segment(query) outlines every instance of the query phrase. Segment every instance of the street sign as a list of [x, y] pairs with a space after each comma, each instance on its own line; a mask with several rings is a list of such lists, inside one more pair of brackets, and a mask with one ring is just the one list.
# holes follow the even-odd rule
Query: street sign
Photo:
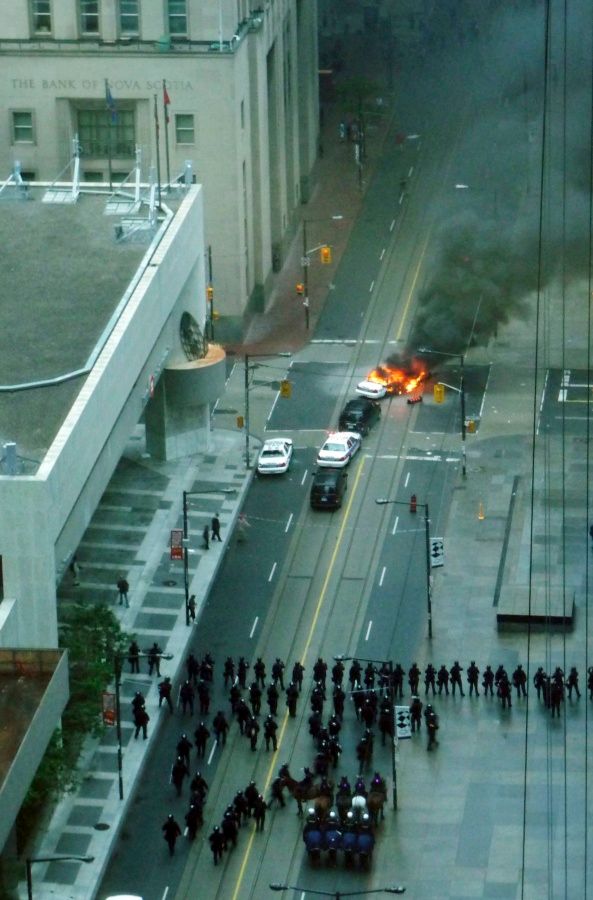
[[444, 565], [444, 537], [432, 537], [430, 540], [430, 553], [431, 567], [438, 567]]
[[102, 713], [103, 723], [108, 726], [112, 726], [116, 724], [116, 701], [115, 694], [110, 692], [102, 692]]
[[170, 556], [171, 560], [179, 560], [183, 559], [183, 529], [171, 529], [170, 548]]
[[411, 738], [410, 712], [408, 706], [401, 706], [397, 705], [395, 708], [395, 716], [396, 734], [398, 739], [407, 739]]
[[308, 256], [304, 256], [302, 257], [301, 258], [301, 267], [309, 267], [311, 263], [310, 259]]

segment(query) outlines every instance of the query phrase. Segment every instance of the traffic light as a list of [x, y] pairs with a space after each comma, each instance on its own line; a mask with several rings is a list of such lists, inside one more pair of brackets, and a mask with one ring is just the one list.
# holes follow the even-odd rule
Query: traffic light
[[443, 403], [445, 396], [445, 388], [444, 384], [440, 383], [435, 383], [433, 390], [434, 397], [435, 403]]
[[417, 498], [415, 494], [412, 494], [410, 500], [410, 512], [412, 513], [416, 513], [417, 509]]
[[303, 283], [300, 282], [296, 284], [296, 291], [297, 295], [302, 296], [303, 296], [305, 292], [305, 288]]
[[207, 300], [210, 304], [211, 303], [213, 302], [214, 294], [214, 290], [212, 285], [208, 285], [206, 290], [207, 296]]
[[330, 245], [325, 245], [320, 248], [320, 259], [322, 264], [329, 265], [332, 263], [332, 251]]
[[282, 398], [290, 398], [292, 393], [292, 383], [288, 380], [285, 379], [280, 382], [280, 394]]

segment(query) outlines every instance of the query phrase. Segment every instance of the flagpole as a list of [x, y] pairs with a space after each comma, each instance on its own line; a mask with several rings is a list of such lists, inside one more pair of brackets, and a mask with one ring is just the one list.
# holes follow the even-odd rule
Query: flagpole
[[154, 94], [154, 114], [155, 122], [156, 144], [157, 177], [158, 206], [161, 210], [161, 178], [160, 161], [159, 138], [159, 126], [158, 117], [157, 94]]
[[[109, 117], [108, 144], [108, 172], [110, 193], [113, 191], [112, 153], [112, 144], [113, 122], [114, 115], [112, 106], [108, 105]], [[108, 80], [106, 77], [105, 82], [105, 91], [106, 101], [109, 101], [110, 92], [109, 91]]]
[[163, 101], [164, 111], [165, 133], [165, 144], [166, 162], [167, 184], [169, 191], [171, 186], [170, 173], [170, 164], [169, 147], [168, 132], [169, 118], [168, 109], [169, 99], [166, 87], [166, 82], [163, 78]]

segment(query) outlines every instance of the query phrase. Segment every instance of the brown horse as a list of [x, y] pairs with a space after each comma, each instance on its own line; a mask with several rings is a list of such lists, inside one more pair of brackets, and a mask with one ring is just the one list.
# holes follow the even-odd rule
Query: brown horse
[[326, 793], [322, 793], [319, 783], [312, 782], [308, 778], [300, 782], [294, 779], [290, 775], [284, 774], [282, 782], [282, 786], [286, 788], [291, 795], [297, 802], [297, 811], [299, 816], [303, 814], [303, 802], [308, 801], [313, 801], [315, 809], [318, 815], [324, 818], [327, 814], [333, 804], [333, 784], [331, 796]]
[[369, 813], [374, 824], [378, 824], [379, 819], [384, 820], [384, 805], [386, 801], [386, 793], [382, 790], [374, 790], [370, 789], [367, 799], [367, 805]]

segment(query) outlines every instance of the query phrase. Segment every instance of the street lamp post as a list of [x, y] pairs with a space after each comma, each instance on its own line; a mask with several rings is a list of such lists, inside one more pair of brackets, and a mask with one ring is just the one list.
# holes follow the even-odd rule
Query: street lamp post
[[464, 354], [451, 353], [426, 347], [419, 347], [418, 352], [422, 353], [435, 354], [460, 360], [460, 384], [459, 389], [453, 388], [454, 390], [458, 390], [460, 396], [461, 416], [462, 463], [462, 475], [464, 479], [467, 473], [466, 460], [466, 405], [465, 386], [464, 363]]
[[[428, 503], [420, 503], [416, 502], [416, 507], [424, 508], [425, 530], [425, 548], [426, 570], [426, 588], [427, 608], [428, 630], [428, 638], [432, 639], [433, 635], [432, 622], [431, 577], [430, 574], [430, 520]], [[379, 505], [404, 505], [409, 507], [409, 502], [384, 498], [376, 498], [375, 502]]]
[[403, 885], [391, 886], [372, 889], [367, 889], [351, 891], [330, 891], [317, 889], [307, 888], [301, 886], [278, 883], [269, 883], [270, 890], [277, 892], [282, 892], [288, 890], [300, 891], [303, 896], [307, 894], [314, 894], [334, 898], [334, 900], [339, 900], [344, 897], [361, 896], [365, 896], [371, 894], [382, 893], [401, 894], [405, 893], [406, 889]]
[[[292, 356], [291, 352], [286, 351], [275, 354], [245, 354], [244, 361], [244, 367], [245, 419], [244, 423], [245, 431], [245, 455], [246, 469], [251, 468], [250, 457], [250, 415], [249, 392], [249, 360], [255, 358], [272, 358], [279, 357], [288, 358]], [[257, 364], [251, 367], [256, 368]]]
[[389, 672], [389, 696], [391, 707], [391, 725], [392, 729], [391, 752], [392, 780], [392, 804], [395, 811], [398, 807], [397, 784], [397, 774], [395, 748], [396, 727], [395, 716], [395, 689], [393, 681], [393, 660], [380, 660], [368, 658], [339, 655], [333, 658], [337, 661], [350, 661], [355, 658], [360, 662], [370, 663], [374, 665], [387, 665]]
[[197, 491], [183, 491], [183, 561], [185, 602], [186, 626], [190, 626], [189, 591], [189, 562], [188, 557], [189, 553], [188, 508], [187, 498], [193, 496], [207, 494], [219, 493], [226, 494], [235, 494], [235, 488], [216, 488]]
[[[123, 784], [123, 759], [122, 742], [121, 719], [121, 700], [120, 696], [122, 669], [122, 661], [126, 658], [126, 654], [118, 653], [114, 655], [115, 704], [116, 706], [116, 732], [118, 744], [118, 775], [119, 797], [120, 801], [124, 799]], [[160, 659], [170, 660], [173, 658], [173, 654], [160, 654]], [[144, 652], [137, 653], [137, 658], [148, 658], [151, 654]]]
[[[326, 219], [307, 220], [303, 217], [302, 224], [303, 241], [301, 262], [303, 290], [304, 294], [303, 305], [305, 312], [305, 322], [306, 330], [309, 331], [310, 313], [309, 288], [309, 276], [310, 256], [314, 253], [326, 245], [324, 243], [312, 248], [308, 248], [307, 227], [308, 222], [325, 222]], [[342, 221], [344, 217], [340, 214], [335, 214], [328, 218], [329, 221]]]
[[31, 858], [32, 857], [26, 857], [26, 869], [27, 891], [28, 900], [33, 900], [33, 895], [32, 874], [31, 870], [32, 864], [59, 861], [79, 861], [85, 863], [92, 863], [96, 857], [92, 856], [67, 854], [56, 854], [48, 856]]

